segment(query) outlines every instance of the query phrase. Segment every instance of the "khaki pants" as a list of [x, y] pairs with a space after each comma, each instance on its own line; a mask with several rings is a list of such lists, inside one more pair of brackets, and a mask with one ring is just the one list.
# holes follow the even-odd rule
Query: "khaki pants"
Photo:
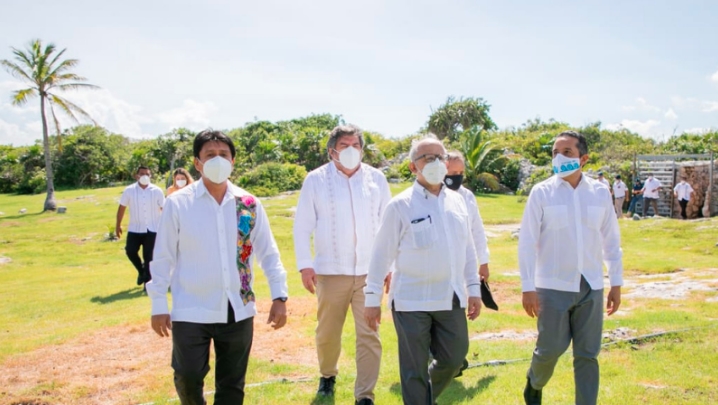
[[367, 398], [374, 400], [374, 395], [373, 391], [378, 378], [382, 351], [379, 335], [368, 327], [364, 319], [364, 305], [365, 299], [363, 291], [366, 276], [325, 275], [317, 275], [317, 284], [316, 291], [318, 302], [316, 337], [316, 343], [320, 372], [323, 377], [330, 377], [338, 375], [338, 362], [341, 350], [342, 330], [350, 304], [354, 317], [356, 340], [356, 367], [355, 396], [357, 400]]
[[622, 218], [622, 210], [625, 199], [625, 197], [623, 198], [615, 198], [614, 203], [615, 211], [618, 219]]

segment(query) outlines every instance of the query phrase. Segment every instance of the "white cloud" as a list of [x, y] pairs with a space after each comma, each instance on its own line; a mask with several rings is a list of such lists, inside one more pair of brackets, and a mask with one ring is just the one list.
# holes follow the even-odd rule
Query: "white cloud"
[[660, 112], [661, 110], [659, 107], [651, 105], [647, 102], [645, 98], [641, 97], [637, 97], [635, 105], [626, 106], [622, 106], [622, 110], [628, 112], [634, 111], [651, 112]]
[[711, 76], [711, 80], [716, 83], [718, 83], [718, 71], [717, 71]]
[[711, 128], [697, 127], [693, 128], [689, 128], [682, 131], [682, 133], [693, 134], [703, 134], [707, 133], [711, 131]]
[[718, 101], [703, 101], [701, 111], [705, 112], [709, 112], [718, 111]]
[[31, 138], [30, 134], [23, 130], [16, 124], [9, 123], [0, 118], [0, 145], [11, 144], [15, 146], [32, 144], [32, 141], [38, 138]]
[[718, 101], [704, 100], [700, 100], [696, 98], [690, 97], [686, 98], [678, 96], [671, 97], [672, 105], [677, 109], [698, 111], [705, 112], [711, 112], [718, 111]]
[[651, 120], [644, 121], [624, 119], [620, 123], [608, 125], [606, 129], [614, 130], [618, 130], [624, 128], [643, 136], [648, 136], [652, 135], [651, 130], [659, 125], [661, 121]]
[[168, 125], [169, 128], [186, 127], [190, 129], [203, 129], [210, 125], [211, 120], [210, 116], [217, 112], [217, 107], [211, 102], [199, 102], [189, 99], [184, 99], [182, 106], [168, 110], [157, 115], [158, 120]]
[[675, 120], [679, 117], [678, 116], [673, 109], [674, 108], [669, 108], [666, 112], [664, 116], [667, 119], [671, 120]]

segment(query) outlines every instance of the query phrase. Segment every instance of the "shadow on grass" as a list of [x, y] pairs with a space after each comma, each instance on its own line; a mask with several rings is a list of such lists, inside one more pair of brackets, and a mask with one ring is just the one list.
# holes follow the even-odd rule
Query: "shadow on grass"
[[[39, 216], [45, 213], [45, 211], [39, 211], [41, 212], [27, 213], [23, 214], [11, 215], [10, 216], [6, 215], [0, 216], [0, 221], [7, 220], [19, 219], [25, 217], [32, 217]], [[54, 215], [54, 212], [50, 211], [47, 212]]]
[[132, 288], [106, 296], [95, 296], [90, 299], [91, 302], [101, 304], [106, 304], [111, 303], [122, 300], [133, 299], [147, 295], [141, 288]]
[[[496, 378], [493, 374], [479, 379], [474, 386], [467, 387], [458, 380], [454, 379], [438, 399], [436, 403], [450, 403], [463, 402], [476, 396], [480, 392], [486, 390], [489, 386]], [[390, 388], [390, 392], [401, 397], [401, 383], [393, 383]], [[471, 381], [470, 379], [465, 373], [461, 380]]]

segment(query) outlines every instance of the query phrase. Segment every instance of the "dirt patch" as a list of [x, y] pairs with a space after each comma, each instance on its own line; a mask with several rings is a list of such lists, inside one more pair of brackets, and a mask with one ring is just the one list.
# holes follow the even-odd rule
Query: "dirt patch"
[[0, 265], [1, 265], [13, 262], [12, 261], [12, 259], [8, 257], [2, 256], [0, 256]]
[[470, 337], [470, 340], [496, 341], [499, 340], [511, 340], [515, 341], [524, 340], [535, 340], [539, 334], [535, 331], [518, 331], [508, 330], [510, 331], [491, 332], [481, 333]]
[[514, 224], [504, 224], [488, 225], [484, 225], [485, 229], [486, 236], [489, 238], [495, 238], [500, 236], [500, 234], [508, 232], [513, 233], [517, 232], [520, 228], [520, 223]]
[[[695, 279], [697, 277], [713, 276], [716, 273], [697, 272], [687, 269], [682, 269], [679, 271], [669, 273], [650, 275], [642, 275], [632, 279], [626, 280], [626, 287], [630, 290], [623, 297], [631, 298], [674, 299], [672, 300], [682, 299], [688, 296], [692, 291], [718, 291], [718, 279], [713, 278]], [[656, 281], [642, 281], [659, 278], [662, 280]]]
[[[0, 380], [0, 404], [7, 405], [31, 404], [35, 405], [46, 404], [51, 405], [67, 404], [78, 405], [132, 403], [131, 399], [153, 387], [157, 378], [170, 378], [171, 340], [159, 338], [146, 323], [102, 329], [59, 345], [50, 345], [28, 353], [8, 358], [1, 367]], [[251, 357], [272, 362], [316, 366], [317, 362], [314, 344], [305, 344], [312, 341], [311, 330], [306, 329], [306, 317], [315, 317], [317, 300], [313, 297], [292, 298], [288, 306], [289, 322], [284, 328], [274, 331], [266, 322], [271, 303], [263, 301], [258, 304], [258, 314], [255, 318], [255, 333]]]

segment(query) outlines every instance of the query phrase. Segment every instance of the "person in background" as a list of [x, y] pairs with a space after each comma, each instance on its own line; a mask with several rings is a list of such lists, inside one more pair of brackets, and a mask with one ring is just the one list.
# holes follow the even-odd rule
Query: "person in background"
[[[352, 125], [334, 127], [327, 143], [327, 152], [331, 161], [309, 173], [304, 181], [299, 197], [294, 224], [294, 238], [297, 263], [305, 289], [317, 297], [316, 347], [321, 377], [317, 395], [333, 397], [342, 343], [342, 331], [349, 307], [353, 311], [356, 341], [356, 377], [354, 391], [355, 403], [361, 405], [373, 405], [374, 390], [379, 374], [382, 349], [379, 335], [364, 322], [364, 290], [372, 246], [385, 209], [391, 197], [387, 180], [382, 172], [362, 162], [364, 140], [362, 130]], [[314, 259], [311, 247], [312, 234], [314, 242]]]
[[[139, 166], [134, 177], [138, 180], [126, 188], [122, 193], [116, 216], [115, 234], [119, 240], [123, 232], [121, 225], [126, 209], [130, 208], [130, 221], [128, 229], [125, 250], [127, 256], [138, 272], [137, 285], [141, 285], [151, 280], [150, 263], [153, 258], [153, 251], [161, 214], [165, 199], [162, 189], [151, 183], [151, 170], [145, 166]], [[140, 248], [142, 248], [142, 260], [139, 255]]]
[[637, 203], [642, 201], [643, 197], [642, 192], [643, 194], [643, 182], [641, 182], [640, 178], [636, 176], [634, 183], [632, 193], [632, 197], [628, 209], [628, 213], [631, 217], [634, 213], [635, 215]]
[[615, 176], [615, 180], [612, 189], [614, 197], [614, 206], [617, 218], [620, 219], [623, 213], [623, 205], [628, 194], [628, 189], [626, 185], [622, 180], [620, 174]]
[[657, 202], [660, 197], [659, 191], [662, 185], [659, 180], [654, 177], [652, 173], [648, 173], [647, 178], [642, 189], [643, 199], [643, 210], [642, 208], [643, 217], [646, 217], [648, 210], [648, 205], [651, 204], [653, 208], [653, 212], [654, 216], [659, 215]]
[[[381, 318], [381, 305], [385, 279], [393, 264], [395, 269], [392, 275], [389, 300], [398, 340], [400, 378], [403, 403], [407, 405], [433, 405], [438, 397], [458, 373], [467, 354], [469, 345], [467, 318], [473, 320], [479, 316], [481, 308], [480, 280], [477, 271], [477, 257], [473, 243], [466, 205], [462, 196], [446, 188], [443, 182], [447, 172], [447, 155], [443, 144], [435, 138], [427, 137], [413, 143], [410, 152], [410, 169], [416, 176], [415, 184], [392, 199], [387, 207], [373, 246], [365, 290], [366, 303], [364, 317], [370, 328], [377, 331]], [[429, 364], [430, 354], [434, 358]]]
[[522, 289], [522, 302], [527, 315], [537, 318], [538, 337], [528, 372], [523, 395], [526, 405], [541, 405], [542, 391], [551, 378], [558, 360], [572, 343], [576, 405], [596, 405], [599, 388], [599, 366], [597, 358], [601, 348], [603, 317], [604, 262], [607, 267], [610, 285], [606, 307], [609, 316], [616, 312], [620, 306], [623, 268], [619, 226], [613, 211], [609, 190], [580, 171], [589, 159], [586, 139], [581, 133], [567, 131], [558, 135], [553, 146], [553, 167], [555, 175], [534, 186], [528, 198], [520, 229], [518, 250]]
[[694, 192], [694, 190], [688, 182], [686, 176], [681, 176], [681, 180], [674, 188], [674, 196], [678, 201], [681, 208], [681, 216], [683, 220], [687, 219], [686, 209], [687, 205], [690, 200], [691, 196]]
[[602, 172], [598, 172], [598, 176], [597, 180], [602, 184], [606, 186], [610, 191], [611, 187], [609, 181], [604, 177], [604, 173], [601, 171]]
[[187, 170], [183, 168], [176, 168], [173, 173], [173, 183], [167, 190], [166, 195], [168, 196], [177, 191], [193, 183], [194, 180]]

